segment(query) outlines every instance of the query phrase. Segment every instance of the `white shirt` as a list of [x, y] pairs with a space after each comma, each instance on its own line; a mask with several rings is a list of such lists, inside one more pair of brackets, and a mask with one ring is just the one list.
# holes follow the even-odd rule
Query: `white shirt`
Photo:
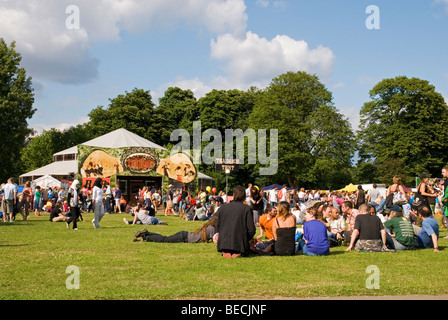
[[270, 202], [277, 202], [277, 192], [273, 189], [271, 189], [269, 193], [270, 198]]
[[328, 218], [327, 221], [330, 222], [330, 229], [333, 229], [338, 232], [342, 231], [343, 228], [345, 228], [345, 219], [341, 216], [339, 216], [337, 220], [333, 220], [332, 218]]
[[104, 192], [103, 189], [96, 186], [93, 188], [92, 195], [92, 200], [97, 201], [101, 201], [103, 200], [103, 196]]
[[283, 201], [286, 201], [287, 199], [287, 188], [283, 188], [282, 191], [282, 198], [279, 200]]
[[9, 200], [14, 200], [14, 194], [18, 192], [18, 189], [16, 185], [11, 183], [6, 183], [2, 188], [2, 189], [4, 192], [4, 199]]

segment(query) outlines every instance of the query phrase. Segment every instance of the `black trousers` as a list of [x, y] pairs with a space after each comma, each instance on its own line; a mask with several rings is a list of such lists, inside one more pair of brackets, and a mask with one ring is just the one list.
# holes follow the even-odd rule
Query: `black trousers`
[[80, 214], [80, 209], [77, 205], [76, 207], [70, 207], [70, 209], [71, 217], [66, 221], [69, 225], [72, 221], [73, 223], [73, 229], [77, 228], [77, 219], [79, 218]]
[[181, 231], [177, 233], [170, 236], [164, 236], [156, 233], [148, 232], [143, 238], [145, 241], [150, 242], [174, 243], [181, 243], [188, 242], [188, 232], [186, 231]]

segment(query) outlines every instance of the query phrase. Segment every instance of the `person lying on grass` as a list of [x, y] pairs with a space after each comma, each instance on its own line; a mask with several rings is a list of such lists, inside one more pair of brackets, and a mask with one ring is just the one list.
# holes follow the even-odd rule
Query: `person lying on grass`
[[170, 243], [198, 243], [203, 242], [205, 243], [212, 240], [216, 243], [217, 242], [216, 229], [216, 223], [217, 217], [213, 216], [208, 221], [194, 232], [181, 231], [169, 236], [164, 236], [160, 234], [150, 232], [146, 229], [141, 230], [136, 233], [133, 242], [140, 242], [144, 241], [147, 242]]

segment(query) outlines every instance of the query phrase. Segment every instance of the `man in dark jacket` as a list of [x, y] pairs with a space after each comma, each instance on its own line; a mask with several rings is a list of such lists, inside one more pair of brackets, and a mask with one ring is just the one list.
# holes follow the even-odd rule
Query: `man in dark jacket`
[[246, 196], [245, 189], [241, 186], [236, 186], [233, 193], [234, 199], [232, 202], [222, 205], [217, 213], [218, 217], [216, 227], [217, 231], [219, 234], [217, 246], [217, 251], [222, 253], [223, 256], [227, 258], [233, 258], [250, 255], [250, 246], [249, 242], [254, 238], [256, 231], [253, 219], [253, 213], [251, 207], [243, 203]]

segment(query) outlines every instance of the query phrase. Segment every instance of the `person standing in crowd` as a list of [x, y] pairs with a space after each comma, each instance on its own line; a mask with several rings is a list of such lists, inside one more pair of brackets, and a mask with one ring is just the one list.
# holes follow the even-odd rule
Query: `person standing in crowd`
[[5, 222], [8, 215], [9, 221], [9, 222], [13, 222], [13, 213], [14, 207], [17, 203], [17, 199], [18, 189], [16, 184], [14, 184], [14, 178], [10, 177], [7, 181], [7, 182], [1, 189], [3, 193], [2, 207], [3, 217], [3, 222]]
[[431, 209], [429, 205], [428, 197], [437, 197], [439, 193], [430, 194], [428, 186], [429, 176], [424, 173], [420, 175], [420, 180], [421, 180], [418, 186], [417, 187], [417, 191], [415, 194], [414, 199], [411, 205], [411, 207], [413, 210], [418, 212], [418, 208], [423, 206], [427, 206]]
[[301, 188], [298, 194], [299, 201], [302, 205], [303, 204], [306, 202], [306, 193], [304, 188]]
[[[442, 175], [444, 179], [445, 177], [443, 184], [444, 188], [443, 196], [440, 202], [443, 206], [443, 213], [445, 217], [445, 221], [447, 221], [448, 223], [448, 167], [444, 167], [442, 170]], [[445, 236], [444, 239], [448, 239], [448, 236]]]
[[167, 214], [173, 212], [173, 198], [174, 194], [172, 188], [173, 190], [173, 186], [171, 183], [168, 187], [168, 190], [166, 196], [166, 203], [165, 212], [165, 216], [169, 215]]
[[65, 190], [66, 189], [62, 188], [58, 191], [57, 196], [57, 202], [63, 203], [64, 201], [65, 194]]
[[[187, 190], [187, 188], [185, 185], [182, 187], [181, 196], [179, 202], [179, 213], [182, 217], [183, 216], [187, 213], [186, 212], [188, 202], [189, 194]], [[204, 205], [205, 204], [206, 198], [206, 193], [203, 200], [202, 198], [201, 201]], [[174, 194], [173, 197], [174, 199]]]
[[158, 209], [161, 203], [161, 201], [160, 190], [156, 189], [152, 196], [152, 200], [156, 214], [158, 211]]
[[73, 230], [78, 230], [77, 225], [77, 221], [80, 216], [80, 206], [82, 203], [82, 196], [80, 193], [79, 185], [79, 181], [78, 180], [74, 180], [71, 185], [69, 189], [67, 197], [67, 201], [69, 205], [70, 211], [70, 218], [66, 220], [67, 228], [69, 228], [70, 223], [73, 222]]
[[264, 205], [262, 197], [258, 188], [253, 186], [251, 190], [251, 192], [248, 205], [250, 205], [252, 209], [254, 218], [254, 223], [256, 227], [259, 226], [259, 221], [260, 217], [263, 213], [263, 207]]
[[252, 188], [252, 184], [250, 183], [249, 182], [248, 187], [245, 191], [246, 195], [246, 200], [245, 198], [246, 204], [250, 206], [250, 199]]
[[42, 199], [41, 188], [40, 186], [36, 186], [35, 188], [34, 197], [34, 209], [35, 213], [34, 216], [40, 216], [40, 212], [42, 209]]
[[26, 182], [24, 188], [22, 192], [22, 198], [19, 205], [19, 210], [23, 217], [23, 221], [25, 221], [28, 219], [31, 202], [32, 190], [30, 181]]
[[373, 183], [372, 187], [373, 188], [369, 190], [367, 196], [367, 201], [366, 201], [368, 204], [376, 207], [377, 206], [376, 201], [380, 196], [381, 195], [379, 190], [377, 189], [377, 185]]
[[216, 225], [216, 230], [219, 234], [217, 246], [217, 251], [222, 253], [223, 257], [228, 258], [234, 258], [249, 255], [251, 251], [249, 242], [252, 240], [256, 232], [254, 223], [252, 209], [244, 203], [246, 196], [245, 189], [241, 186], [236, 186], [233, 191], [234, 200], [229, 203], [223, 204], [217, 213], [218, 217]]
[[[437, 196], [440, 195], [436, 192], [435, 188], [435, 184], [434, 180], [429, 180], [427, 186], [427, 192], [432, 195], [437, 194]], [[434, 197], [433, 196], [426, 198], [428, 199], [428, 203], [433, 214], [435, 213], [436, 199], [438, 197]]]
[[275, 207], [277, 206], [278, 201], [277, 186], [274, 186], [269, 192], [269, 204], [270, 204]]
[[112, 193], [110, 185], [107, 181], [105, 181], [104, 186], [105, 186], [104, 197], [105, 200], [104, 203], [105, 214], [110, 214], [111, 212], [111, 203]]
[[114, 213], [116, 213], [118, 208], [118, 213], [122, 213], [121, 207], [121, 203], [120, 203], [122, 195], [122, 192], [118, 185], [116, 187], [114, 193], [114, 198], [115, 204], [114, 209]]
[[354, 208], [357, 209], [358, 209], [361, 204], [365, 204], [365, 194], [364, 190], [363, 190], [361, 185], [358, 185], [357, 190], [355, 195], [355, 199]]
[[104, 198], [104, 192], [102, 186], [102, 180], [99, 176], [94, 182], [92, 192], [92, 205], [94, 213], [94, 218], [92, 221], [93, 225], [95, 229], [100, 229], [100, 227], [99, 223], [102, 219], [105, 213], [104, 204], [103, 202]]
[[278, 201], [280, 202], [285, 201], [289, 203], [288, 199], [289, 199], [288, 191], [287, 190], [287, 186], [285, 185], [283, 185], [282, 189], [279, 191], [278, 196]]

